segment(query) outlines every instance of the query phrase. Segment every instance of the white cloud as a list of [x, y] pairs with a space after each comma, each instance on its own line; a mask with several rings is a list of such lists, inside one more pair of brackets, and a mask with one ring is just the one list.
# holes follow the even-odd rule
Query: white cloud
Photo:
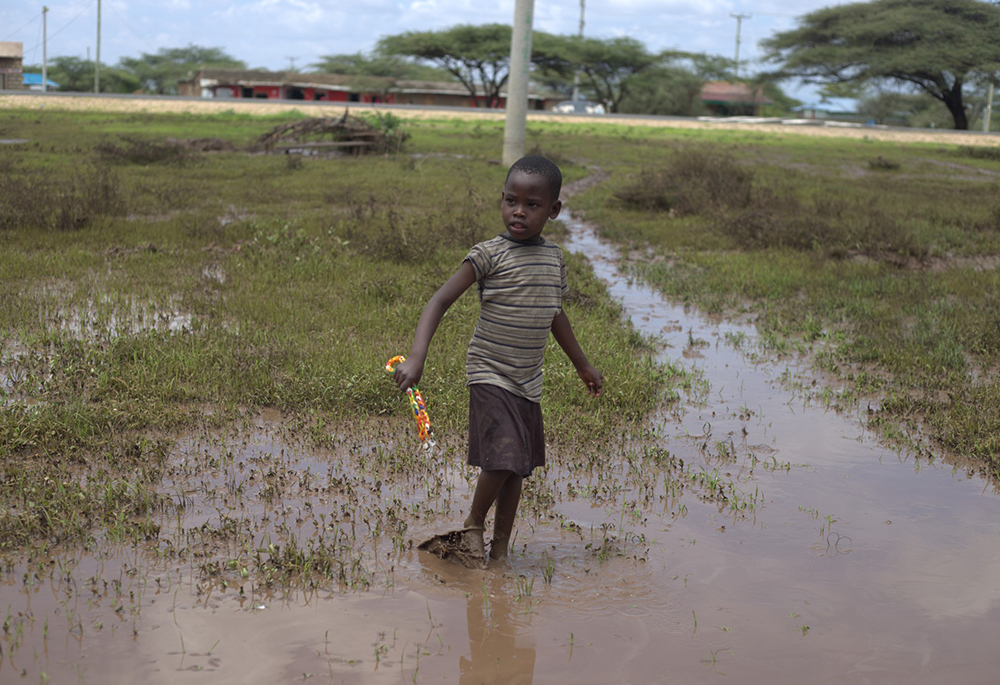
[[[460, 23], [509, 22], [513, 16], [514, 0], [486, 3], [481, 0], [363, 0], [352, 4], [337, 0], [106, 0], [110, 4], [103, 14], [102, 61], [113, 64], [122, 57], [191, 44], [220, 48], [253, 66], [279, 69], [288, 67], [288, 56], [295, 55], [297, 66], [316, 62], [320, 55], [369, 51], [381, 37], [411, 30], [436, 30]], [[742, 0], [586, 0], [585, 35], [604, 38], [629, 35], [643, 42], [650, 50], [681, 49], [731, 56], [734, 47], [735, 27], [730, 11], [756, 12], [752, 19], [743, 22], [741, 57], [751, 61], [758, 54], [758, 40], [794, 26], [793, 14], [805, 13], [839, 0], [805, 0], [792, 7], [777, 0], [762, 0], [751, 6]], [[53, 6], [49, 16], [49, 33], [65, 27], [49, 44], [49, 55], [83, 55], [95, 45], [96, 7], [81, 0], [69, 6]], [[22, 0], [18, 2], [0, 2], [0, 39], [24, 41], [26, 50], [39, 41], [43, 0]], [[536, 0], [534, 24], [541, 31], [574, 35], [578, 29], [580, 0]]]

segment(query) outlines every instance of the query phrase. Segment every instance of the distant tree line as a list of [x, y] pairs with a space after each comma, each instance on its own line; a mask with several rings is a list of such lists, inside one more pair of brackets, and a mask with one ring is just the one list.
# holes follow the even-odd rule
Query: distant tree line
[[[115, 66], [100, 64], [100, 91], [110, 93], [131, 93], [139, 91], [154, 94], [176, 94], [178, 81], [184, 79], [192, 72], [202, 67], [223, 68], [247, 68], [244, 62], [231, 57], [220, 48], [190, 45], [182, 48], [164, 48], [155, 53], [143, 53], [139, 58], [123, 57]], [[92, 92], [94, 88], [95, 62], [77, 57], [54, 57], [47, 65], [47, 77], [59, 84], [59, 91], [73, 91]], [[24, 71], [41, 73], [42, 65], [25, 65]]]
[[[878, 121], [908, 121], [920, 125], [950, 125], [964, 130], [985, 105], [984, 93], [989, 84], [1000, 85], [1000, 3], [977, 0], [872, 0], [819, 9], [799, 18], [797, 27], [762, 41], [766, 60], [775, 68], [741, 81], [773, 102], [773, 114], [783, 114], [799, 103], [786, 95], [777, 84], [792, 79], [822, 85], [821, 95], [856, 98], [861, 113]], [[603, 103], [613, 112], [692, 116], [705, 112], [699, 94], [709, 80], [735, 81], [732, 60], [719, 56], [672, 51], [652, 53], [639, 41], [626, 37], [604, 39], [533, 32], [532, 78], [536, 86], [570, 97], [576, 80], [581, 97]], [[386, 79], [451, 80], [462, 84], [472, 96], [483, 94], [487, 106], [498, 107], [509, 73], [511, 27], [505, 24], [461, 25], [434, 31], [411, 31], [381, 38], [371, 53], [325, 55], [308, 69], [354, 76], [359, 86], [374, 90], [385, 88]], [[177, 93], [177, 82], [201, 67], [246, 68], [246, 63], [228, 56], [222, 49], [190, 45], [185, 48], [164, 48], [156, 53], [121, 59], [116, 66], [101, 66], [101, 90], [109, 92]], [[56, 57], [49, 65], [49, 75], [64, 90], [93, 90], [94, 63], [74, 57]]]
[[[603, 102], [611, 111], [689, 116], [705, 113], [699, 94], [705, 81], [731, 79], [732, 60], [717, 56], [671, 51], [653, 54], [639, 41], [629, 38], [598, 39], [561, 36], [535, 31], [533, 39], [533, 80], [537, 86], [569, 98], [574, 91], [574, 77], [578, 72], [580, 98]], [[375, 91], [386, 88], [385, 79], [461, 82], [472, 95], [483, 94], [488, 107], [499, 107], [501, 91], [508, 80], [511, 26], [501, 24], [461, 25], [438, 31], [410, 32], [382, 38], [371, 53], [324, 55], [306, 71], [343, 74], [355, 77], [357, 88]], [[221, 48], [190, 45], [183, 48], [167, 48], [135, 58], [125, 57], [113, 66], [101, 65], [100, 86], [101, 92], [126, 93], [177, 94], [177, 83], [202, 67], [246, 69], [247, 64], [226, 54]], [[93, 91], [95, 63], [76, 57], [56, 57], [48, 63], [48, 76], [64, 91]], [[752, 82], [784, 111], [798, 103], [784, 95], [774, 81]], [[41, 72], [41, 65], [29, 65], [24, 70]]]

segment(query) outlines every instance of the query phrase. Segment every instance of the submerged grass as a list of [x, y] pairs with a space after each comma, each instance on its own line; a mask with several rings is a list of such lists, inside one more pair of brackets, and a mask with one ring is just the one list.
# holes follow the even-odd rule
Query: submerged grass
[[[47, 112], [10, 114], [4, 130], [33, 142], [0, 150], [0, 183], [5, 191], [0, 217], [0, 553], [22, 555], [34, 547], [112, 537], [139, 542], [155, 537], [160, 518], [183, 511], [186, 499], [161, 495], [169, 437], [181, 431], [221, 429], [273, 408], [320, 445], [366, 434], [365, 424], [388, 416], [403, 435], [410, 429], [406, 404], [382, 369], [387, 358], [407, 351], [422, 306], [459, 265], [471, 244], [499, 233], [499, 211], [493, 195], [502, 185], [505, 170], [490, 162], [491, 140], [466, 137], [463, 157], [452, 157], [435, 126], [417, 132], [408, 155], [301, 159], [293, 166], [280, 156], [227, 152], [179, 155], [165, 137], [220, 137], [242, 145], [289, 117], [261, 119], [234, 116], [123, 116]], [[587, 444], [641, 424], [669, 396], [663, 389], [674, 371], [652, 363], [652, 347], [622, 321], [621, 313], [581, 260], [569, 256], [572, 290], [567, 307], [579, 338], [594, 362], [613, 380], [601, 402], [589, 402], [571, 366], [554, 344], [547, 352], [546, 410], [550, 440], [556, 444]], [[453, 306], [435, 337], [422, 387], [439, 437], [462, 435], [466, 419], [465, 350], [478, 308], [472, 292]], [[270, 579], [318, 575], [360, 585], [359, 570], [334, 563], [340, 544], [319, 538], [281, 543], [280, 552], [253, 559], [240, 556], [238, 565]], [[67, 209], [47, 201], [60, 192], [72, 199]], [[566, 162], [566, 179], [580, 178], [586, 171]], [[261, 498], [281, 497], [280, 487]], [[221, 517], [212, 525], [227, 530]]]
[[[157, 140], [216, 137], [244, 146], [287, 117], [12, 113], [5, 124], [6, 133], [33, 142], [0, 150], [0, 185], [19, 197], [0, 206], [0, 541], [6, 559], [36, 555], [50, 546], [116, 541], [150, 545], [160, 559], [187, 559], [203, 578], [266, 588], [322, 584], [356, 589], [391, 583], [393, 562], [411, 544], [407, 522], [451, 516], [456, 475], [470, 482], [458, 449], [466, 422], [465, 350], [477, 310], [474, 293], [459, 300], [440, 324], [421, 386], [444, 451], [416, 458], [407, 406], [381, 369], [388, 357], [406, 352], [425, 301], [457, 268], [470, 245], [499, 232], [496, 198], [505, 174], [494, 158], [502, 137], [502, 123], [457, 121], [411, 123], [407, 150], [391, 157], [286, 158], [229, 151], [175, 156]], [[871, 421], [896, 436], [900, 425], [921, 428], [946, 448], [973, 456], [985, 470], [997, 470], [1000, 405], [996, 373], [1000, 343], [996, 180], [1000, 166], [988, 156], [935, 147], [768, 136], [753, 132], [701, 133], [591, 124], [529, 126], [529, 147], [560, 161], [568, 182], [599, 166], [609, 177], [570, 201], [613, 240], [654, 252], [635, 269], [669, 295], [713, 311], [751, 314], [774, 350], [816, 348], [822, 366], [856, 382], [842, 403], [875, 393], [882, 399]], [[653, 347], [630, 328], [583, 261], [570, 255], [569, 313], [580, 342], [609, 381], [599, 403], [588, 400], [571, 365], [553, 342], [547, 352], [544, 409], [558, 483], [536, 478], [525, 491], [523, 516], [544, 520], [560, 498], [585, 498], [619, 512], [589, 543], [600, 562], [644, 543], [628, 523], [656, 502], [683, 516], [685, 487], [731, 516], [751, 516], [759, 495], [737, 489], [711, 466], [700, 471], [642, 443], [646, 419], [686, 381], [675, 368], [653, 362]], [[330, 461], [292, 468], [282, 448], [259, 453], [230, 439], [178, 462], [173, 441], [186, 434], [245, 434], [255, 415], [277, 409], [288, 439], [331, 450]], [[74, 198], [62, 221], [58, 203], [36, 211], [56, 188]], [[869, 166], [879, 155], [900, 165], [892, 174]], [[718, 460], [730, 464], [734, 452], [720, 442]], [[192, 511], [215, 511], [195, 526]]]
[[[919, 451], [938, 449], [972, 461], [972, 471], [1000, 478], [1000, 405], [993, 401], [1000, 391], [996, 371], [1000, 366], [1000, 241], [999, 168], [992, 150], [827, 140], [720, 140], [707, 136], [702, 141], [649, 141], [605, 162], [610, 180], [573, 201], [610, 238], [638, 248], [653, 247], [655, 258], [635, 261], [636, 272], [669, 295], [710, 311], [751, 315], [766, 341], [792, 341], [791, 349], [815, 349], [822, 367], [854, 382], [854, 390], [840, 398], [846, 408], [863, 396], [880, 399], [870, 422], [893, 442], [915, 440]], [[954, 162], [957, 155], [975, 159], [976, 166]]]

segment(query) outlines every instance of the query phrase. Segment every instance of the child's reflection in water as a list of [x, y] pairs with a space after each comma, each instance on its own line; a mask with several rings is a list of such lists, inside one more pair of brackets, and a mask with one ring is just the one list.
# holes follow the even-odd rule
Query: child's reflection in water
[[[470, 657], [461, 657], [459, 663], [461, 685], [479, 685], [485, 683], [501, 683], [515, 685], [528, 685], [532, 684], [535, 658], [535, 651], [532, 638], [523, 636], [518, 647], [517, 632], [522, 623], [531, 619], [527, 615], [517, 613], [527, 608], [530, 597], [523, 597], [519, 603], [512, 598], [509, 583], [505, 583], [502, 576], [487, 577], [479, 592], [468, 592], [467, 597], [467, 621], [470, 644]], [[484, 595], [483, 589], [488, 595], [488, 600]]]

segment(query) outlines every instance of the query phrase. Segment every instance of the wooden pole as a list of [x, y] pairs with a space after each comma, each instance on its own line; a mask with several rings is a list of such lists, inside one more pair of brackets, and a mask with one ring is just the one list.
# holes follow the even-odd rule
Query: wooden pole
[[100, 82], [100, 53], [101, 31], [101, 0], [97, 0], [97, 31], [96, 54], [95, 66], [94, 87], [94, 92], [99, 94]]
[[989, 132], [990, 130], [992, 109], [994, 92], [994, 86], [991, 82], [988, 87], [987, 101], [984, 115], [983, 132]]
[[[573, 102], [579, 100], [579, 90], [580, 72], [578, 66], [574, 73], [574, 80], [572, 98]], [[578, 36], [582, 39], [584, 33], [585, 23], [584, 19], [585, 7], [585, 0], [580, 0], [580, 16]]]
[[524, 155], [526, 134], [526, 118], [528, 98], [528, 86], [531, 51], [533, 10], [534, 0], [516, 0], [512, 37], [510, 63], [510, 71], [507, 90], [505, 126], [502, 159], [504, 165], [508, 167]]
[[43, 6], [43, 53], [42, 76], [42, 92], [48, 92], [47, 69], [47, 13], [49, 9], [47, 6]]

